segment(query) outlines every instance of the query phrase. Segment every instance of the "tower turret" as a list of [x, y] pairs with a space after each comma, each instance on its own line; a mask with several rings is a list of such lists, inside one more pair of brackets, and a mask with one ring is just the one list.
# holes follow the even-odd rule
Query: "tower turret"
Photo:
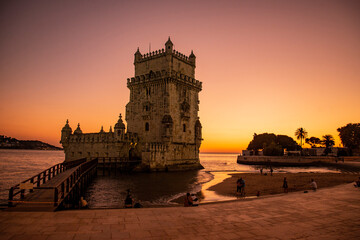
[[192, 50], [190, 55], [189, 56], [189, 62], [193, 64], [195, 66], [196, 61], [196, 57], [193, 52], [193, 50]]
[[139, 50], [139, 48], [138, 46], [137, 50], [134, 55], [134, 61], [135, 63], [140, 61], [142, 57], [142, 55]]
[[173, 51], [173, 44], [171, 40], [170, 41], [170, 37], [169, 37], [167, 42], [165, 44], [165, 49], [166, 53], [171, 54]]
[[119, 140], [123, 139], [125, 132], [125, 124], [124, 124], [122, 119], [122, 115], [120, 113], [119, 117], [118, 122], [115, 124], [114, 129], [116, 139]]
[[72, 134], [72, 130], [70, 126], [69, 125], [69, 121], [67, 120], [65, 125], [62, 129], [61, 134], [61, 139], [60, 143], [64, 145], [64, 144], [68, 143], [70, 135]]

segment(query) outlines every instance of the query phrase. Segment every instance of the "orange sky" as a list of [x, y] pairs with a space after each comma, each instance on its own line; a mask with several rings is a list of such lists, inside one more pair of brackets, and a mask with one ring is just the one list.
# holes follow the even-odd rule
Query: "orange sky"
[[292, 136], [297, 128], [304, 127], [309, 133], [309, 137], [331, 134], [335, 137], [336, 147], [340, 143], [336, 129], [349, 123], [360, 121], [360, 1], [279, 1], [92, 1], [2, 1], [0, 11], [0, 134], [22, 139], [38, 139], [59, 146], [60, 132], [68, 117], [73, 131], [79, 121], [83, 132], [99, 131], [102, 125], [107, 129], [116, 123], [119, 113], [125, 113], [125, 106], [129, 98], [129, 91], [126, 86], [126, 79], [134, 75], [133, 56], [138, 46], [142, 53], [147, 53], [150, 42], [152, 51], [162, 48], [169, 35], [172, 39], [176, 50], [188, 55], [193, 48], [197, 59], [196, 78], [203, 82], [203, 90], [200, 94], [200, 117], [203, 127], [204, 141], [200, 151], [238, 152], [246, 148], [254, 133], [272, 132]]

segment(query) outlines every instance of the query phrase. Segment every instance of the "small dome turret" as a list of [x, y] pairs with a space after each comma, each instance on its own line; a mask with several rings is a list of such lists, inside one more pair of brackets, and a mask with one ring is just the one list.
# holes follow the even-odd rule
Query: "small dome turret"
[[101, 126], [101, 128], [100, 133], [104, 133], [103, 126]]
[[120, 113], [119, 118], [119, 120], [118, 121], [115, 125], [114, 129], [125, 129], [125, 124], [124, 124], [122, 119], [122, 115]]
[[74, 130], [74, 134], [82, 134], [82, 130], [80, 129], [80, 125], [78, 122], [78, 125], [75, 131]]
[[65, 125], [62, 129], [62, 131], [70, 132], [71, 134], [72, 130], [71, 127], [69, 126], [69, 122], [68, 118]]

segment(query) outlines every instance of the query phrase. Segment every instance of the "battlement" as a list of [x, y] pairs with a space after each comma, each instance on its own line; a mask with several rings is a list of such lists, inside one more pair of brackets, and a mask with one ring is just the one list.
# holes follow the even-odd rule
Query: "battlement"
[[147, 152], [162, 152], [167, 151], [167, 146], [164, 144], [162, 143], [153, 142], [149, 143], [146, 143], [144, 147], [144, 151]]
[[157, 58], [165, 56], [168, 54], [170, 54], [180, 60], [184, 62], [193, 66], [195, 66], [195, 61], [192, 61], [190, 56], [192, 55], [187, 56], [174, 49], [171, 53], [167, 53], [164, 49], [160, 49], [155, 51], [154, 51], [144, 54], [139, 54], [139, 55], [136, 59], [135, 57], [135, 62], [142, 62], [151, 60]]
[[173, 71], [170, 73], [164, 70], [161, 71], [151, 72], [148, 74], [138, 76], [130, 78], [127, 79], [127, 86], [130, 87], [130, 86], [145, 83], [162, 79], [173, 80], [180, 81], [183, 83], [185, 83], [195, 87], [201, 90], [202, 86], [202, 82], [200, 81], [180, 73], [175, 71]]

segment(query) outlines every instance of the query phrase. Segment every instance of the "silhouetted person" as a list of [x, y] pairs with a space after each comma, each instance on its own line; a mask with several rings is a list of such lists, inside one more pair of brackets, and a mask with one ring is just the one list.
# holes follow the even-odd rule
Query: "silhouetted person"
[[260, 173], [262, 176], [263, 172], [263, 168], [260, 168]]
[[193, 200], [190, 194], [191, 193], [187, 193], [184, 200], [184, 207], [189, 207], [193, 205]]
[[86, 200], [82, 197], [80, 199], [80, 208], [83, 209], [87, 209], [88, 208], [88, 204]]
[[273, 169], [270, 165], [270, 173], [272, 177], [273, 174]]
[[288, 193], [288, 185], [286, 177], [284, 177], [283, 183], [284, 193]]
[[360, 176], [359, 179], [356, 181], [355, 182], [354, 186], [356, 187], [360, 187]]
[[238, 195], [241, 194], [242, 182], [242, 178], [240, 178], [238, 179], [236, 185], [237, 183], [237, 193]]
[[125, 208], [132, 208], [133, 204], [133, 199], [131, 197], [130, 193], [130, 189], [127, 190], [127, 195], [125, 201]]

